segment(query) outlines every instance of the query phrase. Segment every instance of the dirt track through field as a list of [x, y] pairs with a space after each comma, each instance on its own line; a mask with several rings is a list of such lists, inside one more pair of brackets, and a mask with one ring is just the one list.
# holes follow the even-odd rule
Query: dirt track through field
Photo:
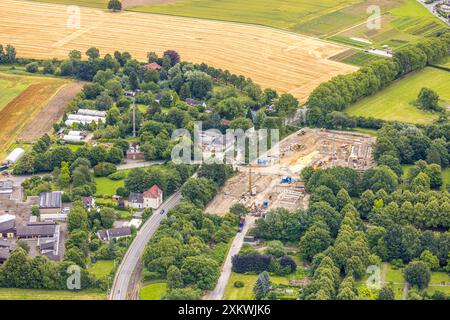
[[0, 5], [0, 44], [12, 43], [17, 49], [19, 56], [39, 58], [64, 58], [73, 48], [84, 52], [91, 46], [97, 46], [103, 54], [112, 53], [116, 50], [127, 51], [140, 60], [146, 59], [147, 52], [154, 51], [159, 54], [168, 49], [178, 50], [184, 60], [200, 63], [204, 62], [218, 68], [227, 69], [231, 72], [249, 77], [264, 87], [270, 87], [283, 92], [289, 92], [303, 101], [316, 86], [336, 75], [353, 71], [355, 67], [327, 59], [347, 49], [344, 47], [312, 38], [279, 30], [251, 25], [131, 12], [114, 13], [81, 7], [80, 29], [71, 28], [77, 16], [65, 6], [14, 0], [1, 0]]
[[45, 134], [49, 132], [55, 122], [61, 118], [68, 103], [83, 89], [83, 82], [75, 82], [63, 86], [40, 112], [36, 116], [24, 129], [17, 139], [19, 141], [24, 141], [28, 142], [35, 141]]

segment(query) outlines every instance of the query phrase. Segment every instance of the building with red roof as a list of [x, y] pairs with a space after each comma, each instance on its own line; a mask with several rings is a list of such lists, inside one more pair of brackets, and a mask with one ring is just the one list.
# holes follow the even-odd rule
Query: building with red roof
[[143, 202], [144, 200], [143, 207], [146, 208], [150, 208], [155, 209], [159, 207], [163, 202], [163, 191], [155, 184], [149, 189], [143, 193]]
[[162, 68], [158, 63], [152, 62], [153, 63], [146, 64], [145, 67], [147, 70], [151, 70], [158, 71]]

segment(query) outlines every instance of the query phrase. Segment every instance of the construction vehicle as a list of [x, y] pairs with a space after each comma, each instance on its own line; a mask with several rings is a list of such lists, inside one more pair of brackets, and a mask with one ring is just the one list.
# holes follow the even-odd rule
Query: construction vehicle
[[296, 181], [296, 179], [292, 177], [288, 176], [283, 176], [281, 180], [281, 183], [291, 183]]
[[242, 231], [245, 224], [245, 218], [244, 216], [240, 216], [238, 226], [238, 232], [241, 232]]

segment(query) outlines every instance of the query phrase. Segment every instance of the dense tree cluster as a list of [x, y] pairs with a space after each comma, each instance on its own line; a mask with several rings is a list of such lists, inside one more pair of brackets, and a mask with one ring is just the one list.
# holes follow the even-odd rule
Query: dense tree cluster
[[16, 52], [15, 48], [11, 45], [7, 45], [4, 48], [2, 44], [0, 44], [0, 64], [12, 64], [16, 62]]
[[[57, 262], [51, 261], [47, 257], [39, 256], [32, 258], [21, 248], [17, 248], [12, 252], [10, 257], [0, 268], [0, 287], [13, 288], [41, 289], [50, 290], [67, 290], [68, 279], [72, 274], [68, 272], [72, 263], [68, 261]], [[97, 287], [98, 283], [85, 269], [81, 269], [80, 277], [80, 289], [84, 289], [88, 288]]]
[[[143, 258], [144, 264], [149, 271], [156, 273], [161, 277], [167, 278], [170, 297], [180, 289], [190, 288], [196, 290], [213, 290], [219, 276], [219, 268], [225, 256], [229, 240], [234, 234], [238, 218], [232, 214], [227, 214], [224, 218], [205, 214], [202, 210], [191, 203], [184, 201], [169, 212], [169, 217], [161, 223], [160, 227], [147, 247]], [[198, 294], [191, 298], [199, 298]]]

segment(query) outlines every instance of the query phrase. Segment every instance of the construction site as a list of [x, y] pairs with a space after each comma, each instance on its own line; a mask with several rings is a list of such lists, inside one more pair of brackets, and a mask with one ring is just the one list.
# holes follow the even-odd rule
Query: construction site
[[302, 169], [309, 166], [316, 168], [329, 168], [337, 166], [349, 167], [362, 172], [375, 165], [372, 155], [372, 148], [377, 138], [370, 135], [352, 132], [304, 128], [282, 140], [279, 144], [278, 151], [261, 157], [253, 164], [236, 166], [238, 173], [227, 181], [213, 201], [207, 206], [206, 211], [211, 214], [223, 215], [229, 212], [230, 207], [237, 203], [243, 203], [252, 215], [264, 216], [268, 210], [280, 207], [286, 208], [291, 211], [301, 208], [306, 209], [308, 206], [309, 196], [305, 191], [305, 186], [300, 174]]

